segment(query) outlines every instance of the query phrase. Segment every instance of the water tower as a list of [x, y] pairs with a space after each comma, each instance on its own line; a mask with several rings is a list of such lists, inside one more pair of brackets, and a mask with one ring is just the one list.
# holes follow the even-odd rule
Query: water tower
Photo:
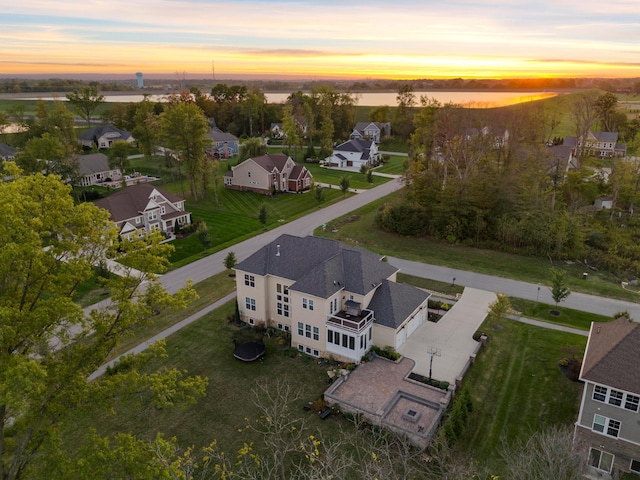
[[143, 73], [139, 72], [136, 73], [137, 81], [137, 87], [140, 88], [144, 88], [143, 75]]

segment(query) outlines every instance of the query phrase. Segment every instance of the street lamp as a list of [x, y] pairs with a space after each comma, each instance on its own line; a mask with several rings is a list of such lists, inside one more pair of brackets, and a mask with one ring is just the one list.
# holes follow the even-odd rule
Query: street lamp
[[456, 278], [457, 277], [453, 277], [452, 284], [452, 286], [455, 286]]
[[539, 300], [540, 288], [542, 287], [538, 286], [537, 289], [537, 293], [536, 302], [540, 301]]

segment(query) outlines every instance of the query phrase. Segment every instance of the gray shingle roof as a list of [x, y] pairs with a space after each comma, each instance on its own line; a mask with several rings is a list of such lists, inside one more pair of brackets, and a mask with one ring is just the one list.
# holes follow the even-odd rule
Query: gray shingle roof
[[592, 134], [597, 138], [599, 142], [608, 143], [616, 143], [618, 138], [618, 132], [611, 132], [593, 131]]
[[356, 138], [345, 142], [339, 145], [334, 148], [335, 151], [362, 152], [370, 149], [373, 143], [372, 141], [365, 140]]
[[104, 172], [116, 169], [109, 169], [108, 158], [104, 153], [94, 153], [96, 154], [82, 155], [75, 156], [78, 164], [78, 173], [82, 176], [90, 175], [95, 173]]
[[284, 278], [294, 281], [290, 289], [322, 298], [327, 298], [343, 288], [351, 292], [364, 295], [398, 270], [387, 263], [382, 262], [379, 255], [359, 247], [352, 247], [334, 240], [309, 236], [305, 237], [298, 237], [290, 235], [282, 235], [237, 265], [235, 269], [263, 276], [270, 275]]
[[624, 317], [614, 321], [606, 323], [592, 323], [580, 377], [589, 381], [638, 394], [640, 394], [640, 324], [629, 321]]
[[224, 132], [217, 127], [213, 127], [206, 135], [215, 142], [238, 142], [238, 138], [234, 135], [230, 133]]
[[430, 294], [410, 285], [395, 283], [384, 279], [382, 283], [377, 289], [368, 307], [375, 312], [375, 323], [395, 329], [399, 327], [401, 323], [407, 319], [411, 313], [415, 310], [429, 298]]
[[88, 130], [78, 138], [82, 141], [94, 141], [94, 139], [99, 138], [105, 134], [109, 133], [115, 135], [110, 140], [125, 140], [125, 141], [131, 137], [130, 132], [119, 129], [111, 125], [103, 125], [94, 127]]
[[5, 143], [0, 143], [0, 158], [6, 158], [13, 157], [17, 153], [17, 149]]

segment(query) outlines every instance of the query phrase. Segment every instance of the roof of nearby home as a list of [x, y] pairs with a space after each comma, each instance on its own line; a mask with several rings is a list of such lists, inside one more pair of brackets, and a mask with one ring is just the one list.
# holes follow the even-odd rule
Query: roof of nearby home
[[385, 128], [388, 124], [387, 122], [357, 122], [354, 128], [354, 129], [358, 131], [363, 132], [368, 126], [373, 125], [379, 129], [380, 130], [384, 130]]
[[561, 146], [569, 147], [573, 148], [577, 146], [577, 141], [576, 137], [570, 136], [565, 136], [563, 140], [563, 145]]
[[16, 155], [17, 149], [5, 143], [0, 143], [0, 157], [7, 157]]
[[585, 380], [638, 394], [640, 394], [640, 324], [631, 321], [623, 317], [609, 323], [592, 323], [582, 366], [580, 378]]
[[364, 152], [369, 150], [374, 142], [368, 140], [358, 139], [352, 139], [335, 147], [334, 151], [360, 152]]
[[277, 153], [275, 154], [267, 154], [260, 156], [254, 157], [250, 160], [252, 160], [266, 171], [271, 172], [275, 169], [281, 173], [285, 166], [289, 156], [283, 153]]
[[154, 189], [172, 203], [181, 202], [183, 199], [171, 193], [162, 190], [150, 184], [137, 184], [123, 189], [109, 196], [94, 202], [96, 206], [103, 208], [109, 211], [113, 221], [118, 222], [135, 217], [145, 210], [149, 202]]
[[376, 323], [395, 329], [403, 322], [430, 297], [429, 293], [407, 284], [401, 284], [393, 282], [384, 279], [382, 283], [377, 289], [368, 307], [375, 312]]
[[132, 136], [130, 132], [119, 129], [112, 125], [103, 125], [94, 127], [88, 130], [79, 137], [79, 140], [84, 141], [94, 141], [94, 138], [99, 138], [107, 134], [111, 134], [114, 136], [111, 137], [113, 141], [118, 140], [128, 140]]
[[78, 164], [78, 172], [80, 176], [85, 176], [101, 172], [112, 170], [109, 166], [108, 157], [102, 153], [93, 153], [95, 154], [83, 155], [78, 155], [75, 157]]
[[216, 142], [238, 142], [238, 138], [234, 135], [230, 133], [224, 132], [217, 127], [213, 127], [207, 134], [207, 136]]
[[309, 170], [302, 166], [298, 164], [296, 164], [289, 174], [289, 179], [292, 180], [303, 178], [307, 175], [312, 176], [311, 172], [309, 172]]
[[380, 255], [358, 247], [352, 247], [334, 240], [310, 236], [300, 237], [289, 235], [282, 235], [234, 267], [238, 270], [263, 276], [270, 275], [294, 281], [289, 289], [326, 299], [343, 288], [350, 292], [363, 295], [367, 293], [398, 270], [398, 269], [382, 261]]
[[600, 142], [607, 143], [616, 143], [618, 138], [618, 132], [609, 132], [595, 131], [591, 131], [593, 132], [589, 132]]

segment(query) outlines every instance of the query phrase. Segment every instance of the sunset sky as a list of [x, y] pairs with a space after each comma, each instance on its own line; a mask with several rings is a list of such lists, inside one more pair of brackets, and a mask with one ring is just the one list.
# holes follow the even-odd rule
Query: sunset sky
[[640, 77], [640, 8], [638, 0], [481, 0], [440, 1], [422, 0], [322, 0], [245, 0], [221, 2], [202, 0], [8, 0], [0, 3], [0, 77], [30, 74], [133, 74], [139, 70], [149, 79], [155, 74], [184, 74], [201, 77], [212, 76], [213, 63], [216, 78], [242, 78], [249, 75], [265, 78], [430, 78], [447, 77], [482, 78], [570, 76], [605, 77]]

